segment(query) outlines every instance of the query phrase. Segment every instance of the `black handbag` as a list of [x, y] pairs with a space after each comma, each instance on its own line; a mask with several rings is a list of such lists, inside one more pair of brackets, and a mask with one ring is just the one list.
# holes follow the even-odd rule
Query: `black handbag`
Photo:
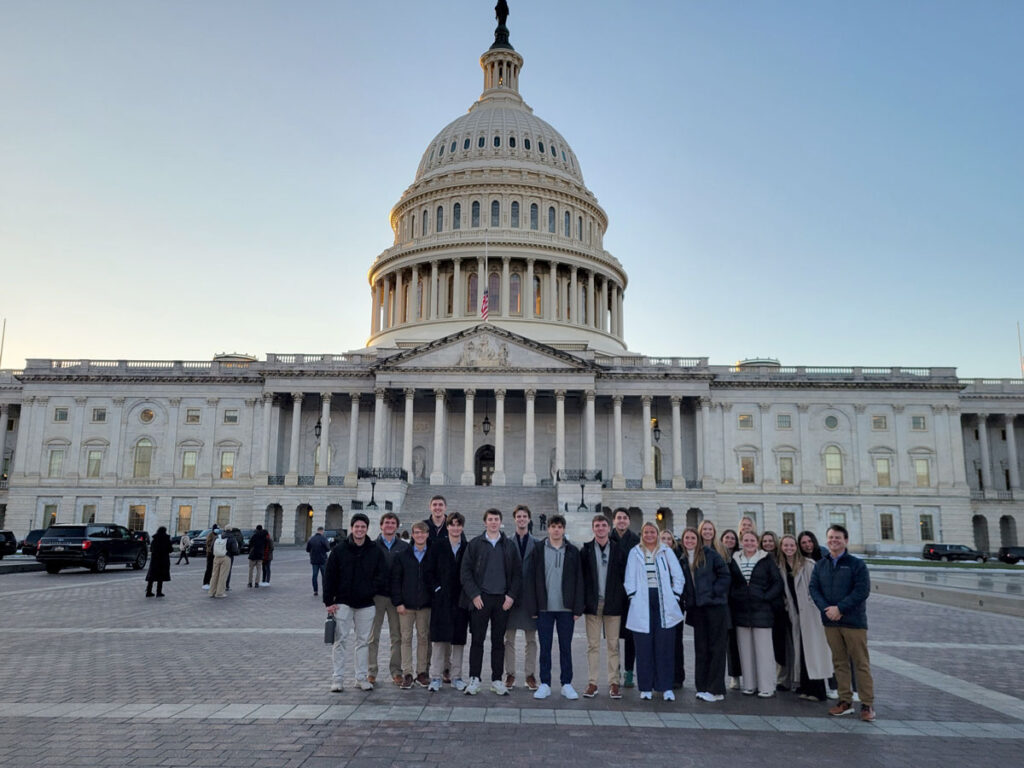
[[336, 626], [336, 621], [333, 615], [329, 615], [325, 621], [324, 626], [324, 644], [332, 644], [335, 642]]

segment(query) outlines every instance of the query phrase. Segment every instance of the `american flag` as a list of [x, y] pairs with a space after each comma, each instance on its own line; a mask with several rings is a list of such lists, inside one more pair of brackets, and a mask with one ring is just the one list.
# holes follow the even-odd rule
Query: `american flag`
[[481, 311], [481, 316], [483, 321], [488, 321], [488, 291], [489, 290], [485, 289], [482, 294]]

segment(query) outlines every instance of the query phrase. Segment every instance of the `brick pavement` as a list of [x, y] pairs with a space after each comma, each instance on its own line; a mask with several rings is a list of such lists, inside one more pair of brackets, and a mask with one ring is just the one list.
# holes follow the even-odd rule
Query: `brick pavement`
[[[13, 574], [0, 578], [0, 664], [21, 682], [0, 691], [0, 766], [61, 765], [373, 766], [494, 763], [531, 764], [556, 759], [564, 765], [662, 756], [681, 766], [719, 756], [736, 765], [809, 765], [837, 747], [863, 765], [927, 765], [986, 757], [1016, 764], [1024, 735], [1024, 702], [1021, 698], [1024, 620], [873, 595], [868, 605], [879, 720], [873, 725], [825, 716], [825, 706], [801, 701], [786, 693], [767, 701], [734, 695], [716, 706], [695, 701], [689, 684], [674, 703], [638, 701], [634, 690], [615, 703], [604, 697], [568, 703], [557, 696], [537, 702], [521, 688], [506, 698], [483, 692], [473, 699], [447, 688], [434, 696], [424, 690], [400, 691], [389, 683], [368, 694], [350, 689], [341, 694], [329, 694], [330, 651], [321, 641], [323, 605], [312, 597], [304, 551], [281, 547], [276, 558], [271, 589], [246, 590], [242, 570], [227, 600], [211, 600], [201, 589], [202, 563], [174, 566], [166, 600], [145, 599], [142, 575], [130, 571]], [[572, 644], [577, 681], [585, 678], [585, 643], [581, 625]]]

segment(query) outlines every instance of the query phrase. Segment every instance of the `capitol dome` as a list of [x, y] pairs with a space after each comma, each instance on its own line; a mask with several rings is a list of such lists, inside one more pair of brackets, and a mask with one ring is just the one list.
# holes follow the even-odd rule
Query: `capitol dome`
[[620, 263], [602, 247], [608, 217], [584, 182], [579, 160], [561, 133], [535, 115], [518, 91], [523, 58], [508, 42], [508, 29], [499, 24], [493, 45], [479, 58], [484, 74], [484, 91], [467, 112], [442, 128], [424, 151], [414, 179], [390, 213], [394, 244], [377, 257], [369, 273], [373, 308], [368, 346], [403, 347], [421, 344], [487, 322], [556, 347], [616, 354], [624, 352], [622, 306], [627, 277]]

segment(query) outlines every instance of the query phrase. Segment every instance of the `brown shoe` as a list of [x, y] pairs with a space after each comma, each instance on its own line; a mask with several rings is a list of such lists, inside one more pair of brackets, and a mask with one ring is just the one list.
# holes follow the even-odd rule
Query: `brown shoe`
[[511, 674], [506, 674], [504, 685], [510, 690], [514, 688], [515, 682], [515, 676]]
[[829, 709], [829, 714], [832, 716], [842, 716], [854, 713], [853, 705], [849, 702], [843, 701], [839, 701], [836, 705]]
[[430, 678], [425, 672], [421, 672], [416, 676], [415, 680], [416, 684], [422, 687], [427, 687], [430, 682]]
[[594, 684], [590, 682], [582, 694], [584, 698], [592, 698], [596, 696], [598, 691], [598, 687]]
[[447, 685], [449, 685], [453, 682], [449, 672], [445, 671], [443, 675], [442, 682]]
[[400, 674], [395, 674], [391, 677], [395, 685], [401, 687], [403, 683], [403, 676]]
[[622, 699], [622, 694], [620, 688], [618, 684], [611, 684], [609, 687], [609, 697], [612, 699]]
[[375, 684], [376, 680], [376, 676], [374, 675], [368, 675], [367, 680], [370, 684]]
[[527, 688], [531, 691], [536, 691], [539, 687], [536, 679], [534, 675], [528, 675], [525, 682]]
[[873, 722], [876, 718], [872, 705], [862, 704], [860, 712], [860, 717], [863, 722]]
[[411, 674], [406, 674], [402, 680], [400, 687], [403, 690], [410, 690], [413, 686], [413, 678]]

